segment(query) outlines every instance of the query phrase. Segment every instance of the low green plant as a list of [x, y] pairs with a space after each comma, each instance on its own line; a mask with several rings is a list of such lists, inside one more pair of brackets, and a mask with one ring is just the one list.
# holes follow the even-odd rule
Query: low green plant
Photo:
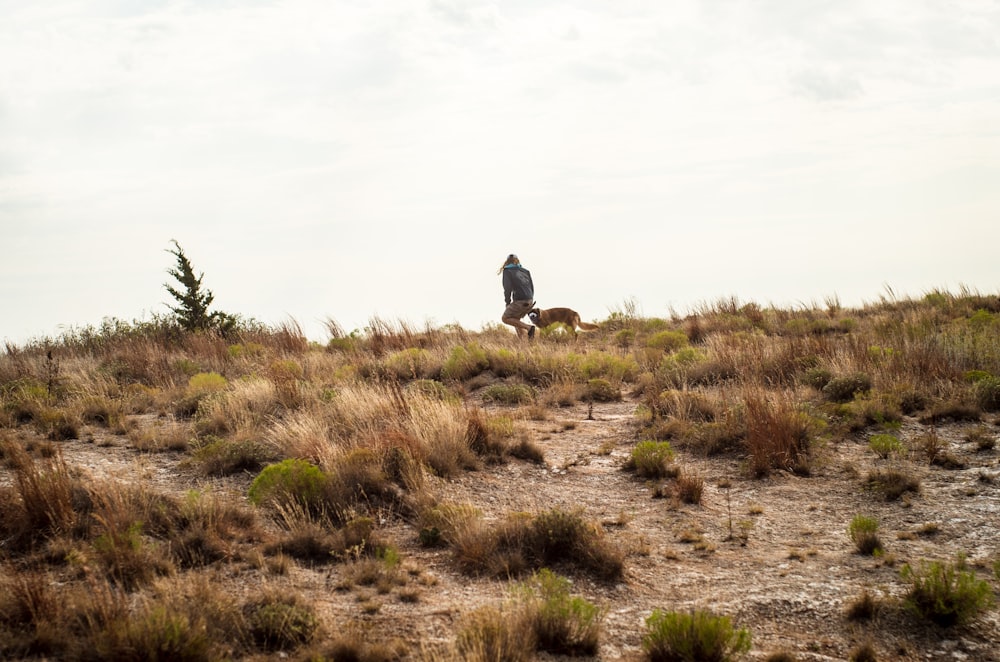
[[482, 395], [484, 401], [508, 405], [526, 404], [534, 401], [535, 395], [534, 389], [528, 385], [524, 384], [494, 384], [483, 388]]
[[872, 555], [883, 548], [877, 533], [879, 526], [878, 522], [873, 518], [862, 515], [856, 515], [851, 521], [848, 528], [848, 533], [859, 553], [866, 555]]
[[591, 656], [597, 653], [602, 623], [605, 611], [581, 597], [570, 595], [570, 581], [545, 568], [533, 573], [531, 578], [520, 587], [521, 596], [527, 605], [529, 618], [534, 630], [537, 649], [558, 655], [581, 656]]
[[297, 459], [287, 459], [278, 463], [267, 466], [258, 474], [249, 487], [248, 496], [250, 502], [256, 505], [270, 504], [279, 506], [293, 504], [302, 506], [311, 511], [321, 507], [321, 500], [328, 477], [320, 468], [305, 460]]
[[487, 354], [478, 344], [471, 343], [467, 345], [454, 347], [442, 366], [440, 375], [443, 379], [464, 381], [473, 377], [488, 369], [490, 364]]
[[641, 477], [658, 478], [669, 476], [675, 473], [673, 465], [674, 453], [669, 441], [657, 441], [647, 440], [638, 442], [633, 449], [626, 468], [632, 470]]
[[228, 383], [225, 377], [215, 372], [201, 372], [191, 376], [188, 381], [186, 392], [188, 396], [198, 396], [216, 392], [223, 390], [227, 387]]
[[420, 348], [409, 348], [395, 353], [389, 356], [384, 360], [384, 364], [388, 371], [399, 379], [410, 380], [429, 377], [432, 366], [432, 357], [428, 350]]
[[659, 349], [670, 352], [678, 350], [688, 345], [688, 336], [682, 331], [664, 330], [652, 334], [646, 340], [646, 346], [652, 348]]
[[607, 380], [600, 378], [596, 378], [588, 380], [585, 392], [585, 399], [597, 402], [612, 402], [621, 400], [622, 397], [620, 389]]
[[878, 456], [883, 459], [887, 459], [890, 455], [902, 453], [903, 448], [902, 442], [894, 435], [890, 434], [874, 434], [869, 439], [869, 448]]
[[650, 662], [727, 662], [741, 658], [751, 648], [751, 633], [745, 628], [735, 628], [727, 616], [717, 615], [705, 610], [694, 610], [687, 612], [669, 612], [656, 609], [646, 620], [646, 632], [643, 637], [642, 644]]
[[918, 615], [944, 627], [948, 627], [966, 622], [991, 605], [993, 601], [992, 589], [986, 581], [977, 579], [974, 570], [967, 569], [964, 557], [960, 555], [954, 563], [932, 562], [922, 562], [918, 568], [906, 563], [901, 569], [900, 577], [911, 586], [904, 600], [905, 606]]

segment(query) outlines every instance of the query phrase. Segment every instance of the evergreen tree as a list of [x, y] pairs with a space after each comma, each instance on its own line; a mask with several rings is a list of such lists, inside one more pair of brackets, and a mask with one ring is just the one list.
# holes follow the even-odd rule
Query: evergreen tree
[[204, 330], [212, 328], [216, 322], [216, 315], [208, 312], [215, 295], [209, 290], [202, 288], [203, 273], [196, 277], [191, 263], [176, 240], [171, 240], [175, 248], [166, 250], [176, 257], [177, 265], [166, 272], [181, 284], [179, 289], [165, 283], [166, 290], [177, 302], [177, 306], [168, 306], [175, 314], [178, 322], [182, 328], [189, 331]]

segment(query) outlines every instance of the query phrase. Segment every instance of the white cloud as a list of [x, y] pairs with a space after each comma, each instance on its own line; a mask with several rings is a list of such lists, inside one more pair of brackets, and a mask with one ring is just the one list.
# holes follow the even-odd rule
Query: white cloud
[[767, 301], [820, 299], [833, 291], [872, 296], [896, 273], [900, 290], [944, 282], [993, 287], [982, 267], [998, 237], [996, 181], [1000, 8], [993, 2], [792, 2], [490, 2], [486, 0], [370, 3], [291, 0], [255, 3], [25, 3], [10, 7], [0, 28], [0, 228], [12, 253], [0, 268], [1, 296], [24, 313], [0, 327], [0, 336], [51, 332], [54, 324], [94, 321], [107, 314], [130, 317], [161, 302], [168, 239], [177, 238], [210, 280], [220, 306], [269, 320], [293, 313], [310, 322], [331, 315], [353, 328], [375, 313], [478, 325], [497, 316], [496, 262], [513, 249], [534, 271], [541, 295], [598, 315], [632, 295], [653, 315], [665, 305], [731, 294]]

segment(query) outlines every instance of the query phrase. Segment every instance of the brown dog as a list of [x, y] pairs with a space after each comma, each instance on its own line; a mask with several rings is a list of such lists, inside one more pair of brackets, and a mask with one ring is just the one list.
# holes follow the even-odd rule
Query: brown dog
[[599, 325], [582, 322], [579, 313], [569, 308], [560, 307], [558, 308], [543, 309], [535, 308], [529, 311], [528, 316], [535, 326], [543, 328], [558, 322], [564, 324], [571, 329], [575, 337], [578, 329], [585, 331], [590, 331], [599, 329]]

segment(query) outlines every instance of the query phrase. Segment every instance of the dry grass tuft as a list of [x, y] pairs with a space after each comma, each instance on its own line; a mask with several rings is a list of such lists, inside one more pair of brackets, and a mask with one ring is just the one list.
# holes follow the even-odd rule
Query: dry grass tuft
[[744, 417], [746, 425], [746, 444], [749, 455], [749, 470], [756, 476], [765, 476], [775, 469], [783, 469], [807, 475], [809, 471], [809, 457], [811, 434], [811, 424], [808, 418], [798, 411], [794, 400], [784, 394], [773, 399], [758, 390], [751, 390], [744, 396]]

